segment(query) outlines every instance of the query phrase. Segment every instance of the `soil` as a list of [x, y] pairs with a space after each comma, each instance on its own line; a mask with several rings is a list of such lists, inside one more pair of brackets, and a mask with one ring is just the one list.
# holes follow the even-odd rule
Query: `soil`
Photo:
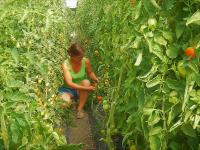
[[80, 143], [84, 144], [84, 149], [82, 150], [96, 150], [96, 147], [95, 142], [93, 138], [91, 127], [89, 120], [89, 115], [86, 113], [85, 117], [81, 119], [77, 119], [76, 116], [75, 112], [73, 115], [73, 121], [74, 125], [71, 127], [67, 128], [67, 131], [66, 131], [68, 142], [71, 144], [80, 144]]

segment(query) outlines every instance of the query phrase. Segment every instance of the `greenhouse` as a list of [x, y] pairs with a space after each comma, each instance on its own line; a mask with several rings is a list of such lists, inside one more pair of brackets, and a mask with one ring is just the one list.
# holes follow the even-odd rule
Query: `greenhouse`
[[0, 150], [200, 150], [200, 0], [0, 0]]

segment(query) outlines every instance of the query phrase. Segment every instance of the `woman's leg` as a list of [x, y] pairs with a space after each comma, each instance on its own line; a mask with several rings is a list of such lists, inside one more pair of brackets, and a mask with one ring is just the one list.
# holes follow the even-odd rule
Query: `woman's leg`
[[64, 107], [69, 107], [71, 104], [71, 100], [72, 102], [71, 97], [72, 97], [70, 93], [63, 93], [62, 92], [61, 97], [65, 102], [63, 106]]
[[[82, 111], [85, 104], [88, 98], [89, 92], [84, 90], [80, 90], [78, 91], [79, 99], [78, 111]], [[85, 79], [85, 81], [84, 79], [81, 83], [82, 86], [90, 86], [90, 81]]]

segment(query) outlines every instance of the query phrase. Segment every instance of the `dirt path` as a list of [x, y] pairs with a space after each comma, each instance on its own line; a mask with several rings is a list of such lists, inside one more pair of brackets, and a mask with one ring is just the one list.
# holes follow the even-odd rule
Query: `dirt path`
[[73, 118], [74, 126], [67, 129], [67, 137], [70, 144], [78, 144], [83, 143], [85, 145], [83, 150], [96, 150], [96, 149], [95, 143], [92, 136], [91, 127], [89, 121], [89, 117], [87, 113], [86, 112], [86, 116], [82, 119], [77, 119], [75, 114], [74, 112]]

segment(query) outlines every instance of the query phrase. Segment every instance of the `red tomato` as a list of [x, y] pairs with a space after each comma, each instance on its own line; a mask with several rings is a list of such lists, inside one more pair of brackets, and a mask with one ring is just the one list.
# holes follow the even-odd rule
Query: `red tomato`
[[134, 6], [135, 0], [130, 0], [131, 5]]
[[101, 96], [97, 96], [97, 99], [100, 103], [103, 99], [103, 97]]
[[195, 57], [195, 49], [192, 47], [188, 47], [187, 49], [186, 47], [185, 54], [187, 56], [193, 58]]

